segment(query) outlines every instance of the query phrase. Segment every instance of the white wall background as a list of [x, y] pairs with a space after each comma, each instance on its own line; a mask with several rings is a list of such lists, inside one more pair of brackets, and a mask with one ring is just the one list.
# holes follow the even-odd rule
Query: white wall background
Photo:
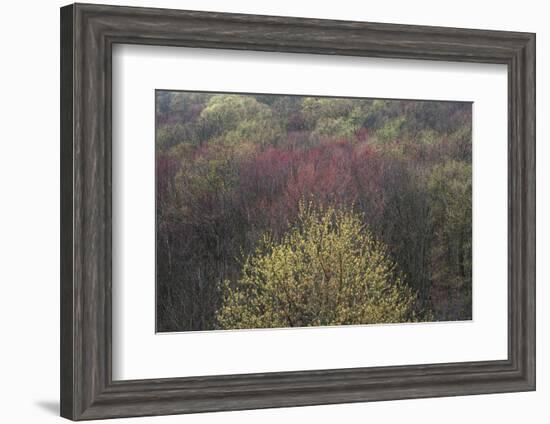
[[[58, 416], [59, 370], [59, 123], [59, 7], [65, 3], [56, 0], [40, 1], [24, 1], [3, 4], [1, 25], [2, 61], [0, 68], [0, 194], [0, 329], [0, 421], [10, 423], [49, 423], [62, 422]], [[463, 0], [454, 2], [393, 0], [365, 2], [346, 0], [331, 2], [284, 0], [261, 2], [250, 0], [172, 0], [110, 1], [114, 4], [340, 19], [524, 31], [537, 32], [537, 128], [538, 142], [537, 199], [538, 250], [537, 283], [538, 391], [533, 393], [493, 395], [237, 412], [136, 419], [118, 422], [215, 423], [344, 422], [348, 423], [377, 422], [437, 423], [496, 422], [500, 424], [521, 422], [545, 423], [550, 421], [550, 371], [548, 353], [550, 314], [543, 306], [550, 304], [550, 291], [543, 286], [550, 275], [550, 261], [546, 252], [550, 242], [550, 228], [543, 220], [550, 207], [550, 191], [545, 188], [550, 178], [550, 167], [542, 168], [550, 162], [550, 149], [545, 143], [544, 117], [550, 98], [549, 86], [545, 80], [548, 70], [550, 30], [548, 26], [550, 14], [541, 0], [507, 1], [487, 1]]]

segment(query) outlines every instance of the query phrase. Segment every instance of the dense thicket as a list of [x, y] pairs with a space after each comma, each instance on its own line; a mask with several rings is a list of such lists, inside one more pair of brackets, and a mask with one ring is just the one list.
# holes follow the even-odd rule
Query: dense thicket
[[[300, 204], [312, 205], [314, 217], [327, 210], [336, 215], [360, 220], [362, 227], [358, 233], [375, 241], [382, 251], [393, 274], [385, 279], [388, 294], [398, 286], [402, 289], [399, 300], [412, 296], [406, 313], [390, 322], [417, 319], [458, 320], [471, 318], [471, 104], [454, 102], [402, 101], [259, 95], [237, 95], [158, 91], [156, 100], [157, 246], [157, 325], [158, 331], [197, 330], [248, 326], [225, 318], [234, 291], [263, 270], [250, 267], [277, 249], [293, 253], [296, 249], [290, 245], [293, 235], [300, 234]], [[300, 325], [315, 325], [324, 320], [303, 315], [296, 320]], [[361, 323], [388, 321], [364, 318]], [[270, 247], [265, 245], [266, 236], [270, 241]]]

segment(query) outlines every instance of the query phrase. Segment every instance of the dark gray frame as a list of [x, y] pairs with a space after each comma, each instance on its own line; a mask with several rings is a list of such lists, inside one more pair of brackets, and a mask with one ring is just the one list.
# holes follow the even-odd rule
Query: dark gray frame
[[[61, 8], [61, 415], [74, 420], [295, 406], [535, 390], [535, 34], [527, 33], [412, 26], [140, 8], [77, 4]], [[434, 60], [507, 64], [509, 77], [508, 188], [508, 282], [509, 290], [508, 359], [491, 361], [217, 376], [123, 381], [113, 381], [111, 377], [111, 165], [111, 51], [114, 43], [161, 45]]]

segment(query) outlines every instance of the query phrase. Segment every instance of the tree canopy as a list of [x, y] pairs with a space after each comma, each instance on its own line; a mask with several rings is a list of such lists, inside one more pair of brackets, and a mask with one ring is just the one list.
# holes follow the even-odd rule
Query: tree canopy
[[[293, 325], [379, 322], [375, 311], [383, 311], [389, 321], [472, 319], [472, 253], [471, 214], [472, 198], [472, 104], [464, 102], [452, 102], [257, 94], [239, 94], [156, 90], [156, 265], [157, 327], [159, 331], [209, 330], [230, 327], [229, 318], [240, 327], [289, 325], [282, 315], [275, 320], [239, 321], [227, 313], [251, 292], [246, 287], [274, 287], [272, 298], [254, 297], [257, 306], [270, 300], [274, 312], [291, 300], [298, 316], [292, 318]], [[386, 274], [372, 281], [383, 281], [370, 296], [387, 285], [384, 294], [392, 302], [385, 312], [373, 297], [366, 297], [363, 284], [374, 271], [366, 263], [376, 257], [372, 249], [385, 259]], [[302, 297], [282, 297], [277, 281], [268, 279], [268, 272], [307, 293]], [[340, 260], [356, 274], [342, 276], [349, 298], [335, 291]], [[355, 315], [333, 306], [342, 299], [349, 303], [356, 294], [356, 302], [370, 301]], [[327, 222], [322, 243], [313, 236]], [[342, 231], [346, 224], [356, 234], [345, 239]], [[253, 317], [252, 310], [239, 308], [241, 314]], [[359, 256], [363, 268], [357, 268], [353, 256]], [[416, 299], [408, 308], [407, 293]], [[323, 282], [321, 288], [312, 285], [314, 280]], [[321, 292], [333, 300], [315, 297]], [[312, 249], [320, 244], [323, 248], [318, 252]], [[371, 240], [361, 246], [357, 240]]]
[[253, 328], [385, 323], [410, 321], [414, 319], [413, 306], [415, 295], [401, 280], [393, 262], [389, 258], [385, 246], [374, 238], [358, 214], [330, 207], [324, 209], [301, 203], [296, 225], [278, 241], [268, 234], [264, 235], [259, 247], [245, 261], [241, 277], [236, 284], [226, 283], [224, 287], [224, 300], [218, 315], [218, 323], [221, 328]]

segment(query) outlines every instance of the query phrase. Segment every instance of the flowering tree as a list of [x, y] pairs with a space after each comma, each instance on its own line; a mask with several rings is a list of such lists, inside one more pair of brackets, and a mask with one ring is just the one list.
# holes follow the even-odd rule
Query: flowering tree
[[400, 279], [393, 263], [388, 257], [385, 246], [374, 238], [357, 214], [330, 207], [323, 209], [301, 202], [297, 224], [278, 241], [266, 234], [255, 252], [246, 259], [241, 277], [236, 284], [225, 282], [223, 302], [217, 317], [219, 328], [250, 328], [287, 327], [404, 322], [414, 320], [413, 304], [416, 296]]

